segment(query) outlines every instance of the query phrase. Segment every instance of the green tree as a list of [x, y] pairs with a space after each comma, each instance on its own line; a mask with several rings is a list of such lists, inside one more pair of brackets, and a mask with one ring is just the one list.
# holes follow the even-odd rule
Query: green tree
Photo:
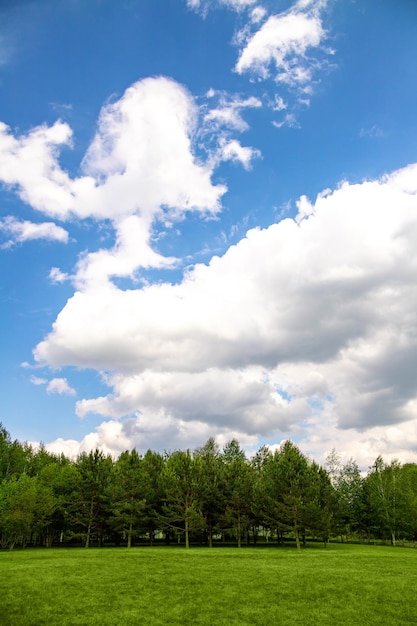
[[281, 446], [267, 462], [265, 468], [265, 490], [268, 495], [268, 501], [264, 512], [270, 526], [275, 527], [278, 533], [291, 530], [295, 538], [297, 549], [301, 548], [300, 539], [306, 525], [306, 508], [311, 499], [311, 474], [307, 460], [295, 444], [290, 441], [286, 441]]
[[159, 528], [162, 518], [165, 495], [162, 475], [165, 464], [165, 458], [159, 453], [148, 450], [145, 454], [142, 461], [143, 471], [143, 475], [145, 486], [145, 505], [143, 513], [143, 520], [144, 528], [148, 533], [151, 546], [154, 540], [156, 530]]
[[147, 492], [142, 458], [138, 454], [136, 450], [123, 452], [114, 464], [106, 493], [109, 503], [109, 508], [112, 516], [110, 523], [117, 531], [121, 532], [127, 536], [127, 547], [131, 548], [133, 535], [137, 533], [143, 521]]
[[79, 455], [76, 462], [76, 466], [78, 471], [78, 479], [77, 486], [73, 494], [72, 517], [72, 525], [80, 529], [79, 533], [85, 540], [85, 547], [88, 548], [90, 544], [93, 531], [99, 534], [100, 542], [102, 539], [105, 516], [105, 490], [109, 481], [112, 464], [112, 460], [110, 456], [105, 456], [100, 450], [96, 449], [87, 454], [83, 453]]
[[213, 533], [218, 524], [220, 517], [224, 510], [225, 502], [223, 473], [222, 472], [222, 459], [219, 447], [213, 438], [210, 438], [205, 445], [195, 451], [194, 461], [196, 474], [198, 498], [200, 509], [204, 519], [207, 536], [207, 540], [209, 547], [213, 547]]
[[17, 477], [26, 472], [27, 460], [28, 452], [31, 451], [29, 446], [20, 444], [17, 440], [12, 441], [10, 435], [1, 422], [0, 423], [0, 480], [7, 479], [13, 477]]
[[224, 446], [222, 456], [224, 472], [226, 507], [224, 517], [224, 521], [226, 525], [233, 528], [237, 541], [238, 547], [241, 547], [242, 535], [247, 532], [250, 521], [253, 501], [254, 477], [253, 468], [248, 462], [244, 452], [240, 447], [239, 442], [235, 439], [233, 439]]
[[337, 527], [342, 538], [348, 539], [349, 535], [358, 533], [362, 535], [370, 531], [367, 513], [368, 513], [367, 495], [362, 475], [356, 461], [350, 459], [346, 464], [339, 468], [333, 476], [333, 480], [338, 500]]
[[[75, 463], [70, 461], [63, 455], [61, 455], [48, 464], [42, 467], [38, 477], [40, 484], [52, 491], [53, 500], [53, 512], [48, 515], [44, 515], [43, 519], [45, 523], [39, 529], [42, 542], [47, 546], [51, 546], [54, 540], [63, 542], [66, 534], [71, 530], [70, 526], [73, 520], [71, 513], [74, 505], [74, 495], [79, 491], [79, 474], [78, 469]], [[45, 506], [47, 506], [48, 496], [45, 502]]]
[[320, 537], [326, 546], [332, 533], [336, 527], [336, 523], [338, 507], [337, 496], [329, 475], [326, 469], [314, 462], [309, 465], [310, 479], [310, 485], [305, 503], [304, 516], [304, 524], [313, 536]]
[[392, 545], [396, 545], [398, 533], [406, 533], [407, 520], [412, 509], [410, 492], [407, 488], [407, 482], [403, 469], [398, 461], [394, 460], [389, 464], [385, 463], [379, 455], [366, 479], [366, 485], [368, 489], [370, 502], [373, 515], [375, 528], [381, 537], [389, 536]]
[[162, 474], [165, 496], [165, 503], [161, 520], [168, 527], [184, 533], [185, 537], [185, 546], [189, 549], [190, 541], [190, 532], [194, 530], [199, 530], [203, 528], [203, 517], [199, 507], [198, 496], [198, 481], [195, 463], [193, 457], [188, 449], [187, 452], [177, 451], [171, 454], [168, 458], [164, 467]]
[[22, 473], [18, 478], [13, 477], [9, 480], [4, 480], [0, 486], [0, 534], [2, 547], [8, 547], [11, 551], [16, 544], [25, 546], [31, 535], [33, 527], [37, 498], [37, 480]]

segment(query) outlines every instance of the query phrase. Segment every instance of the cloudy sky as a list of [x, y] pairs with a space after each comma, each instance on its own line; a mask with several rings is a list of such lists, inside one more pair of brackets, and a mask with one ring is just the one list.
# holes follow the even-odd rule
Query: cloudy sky
[[290, 438], [305, 452], [321, 462], [332, 448], [366, 468], [377, 457], [417, 460], [417, 37], [417, 4], [412, 0], [295, 0], [122, 0], [3, 0], [0, 6], [0, 185], [1, 333], [0, 420], [16, 439], [46, 443], [51, 450], [73, 454], [98, 446], [115, 454], [129, 448], [165, 450], [195, 448], [214, 435], [221, 445], [236, 436], [248, 452]]

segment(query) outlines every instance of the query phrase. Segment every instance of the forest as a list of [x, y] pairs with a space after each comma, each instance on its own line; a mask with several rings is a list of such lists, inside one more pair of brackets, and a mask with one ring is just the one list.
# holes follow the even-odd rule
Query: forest
[[304, 455], [292, 441], [285, 441], [274, 453], [264, 446], [249, 460], [237, 440], [233, 439], [221, 449], [212, 438], [198, 449], [160, 453], [149, 450], [142, 456], [135, 450], [122, 452], [116, 460], [96, 449], [72, 459], [48, 452], [43, 445], [37, 448], [13, 439], [0, 423], [0, 548], [11, 550], [15, 547], [64, 545], [105, 546], [130, 546], [160, 542], [190, 545], [252, 544], [293, 542], [300, 549], [307, 539], [326, 543], [330, 540], [370, 542], [377, 541], [415, 545], [417, 538], [417, 464], [394, 461], [386, 463], [380, 455], [364, 476], [353, 458], [343, 466], [334, 450], [323, 467]]

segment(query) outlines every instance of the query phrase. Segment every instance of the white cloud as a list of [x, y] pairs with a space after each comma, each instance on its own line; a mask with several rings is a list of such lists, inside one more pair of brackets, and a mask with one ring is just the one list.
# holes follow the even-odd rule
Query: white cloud
[[226, 189], [221, 186], [213, 186], [210, 179], [212, 172], [209, 167], [199, 163], [192, 153], [192, 139], [197, 130], [198, 110], [190, 94], [174, 81], [164, 78], [142, 80], [128, 89], [120, 100], [104, 107], [100, 115], [98, 131], [87, 153], [83, 163], [84, 170], [94, 178], [99, 187], [85, 198], [91, 212], [91, 201], [102, 217], [121, 218], [135, 214], [147, 219], [159, 216], [163, 207], [175, 215], [192, 210], [214, 215], [220, 208], [220, 198]]
[[211, 168], [197, 161], [192, 152], [192, 139], [197, 130], [198, 110], [191, 96], [182, 86], [167, 78], [152, 78], [135, 83], [115, 102], [104, 107], [100, 114], [97, 132], [83, 160], [84, 177], [73, 179], [60, 168], [58, 147], [71, 146], [72, 132], [68, 124], [57, 121], [52, 127], [41, 126], [30, 131], [27, 135], [15, 138], [5, 123], [0, 123], [0, 180], [16, 190], [22, 199], [36, 209], [52, 216], [67, 219], [72, 217], [120, 220], [132, 215], [137, 215], [148, 221], [162, 215], [162, 209], [177, 216], [186, 211], [199, 211], [206, 214], [216, 214], [220, 208], [220, 199], [226, 187], [211, 185]]
[[73, 198], [71, 192], [71, 181], [67, 174], [60, 168], [57, 159], [59, 146], [71, 146], [72, 132], [68, 125], [58, 121], [52, 127], [41, 126], [34, 129], [27, 135], [16, 138], [11, 134], [10, 128], [0, 121], [0, 180], [11, 187], [16, 188], [21, 198], [34, 208], [56, 218], [65, 218], [73, 207]]
[[220, 150], [221, 160], [225, 161], [229, 160], [239, 162], [246, 170], [250, 169], [253, 159], [261, 156], [260, 152], [250, 147], [243, 147], [238, 140], [232, 140], [230, 141], [226, 141], [220, 145]]
[[318, 48], [326, 35], [320, 19], [317, 14], [292, 11], [284, 14], [272, 15], [249, 40], [241, 52], [235, 68], [239, 74], [250, 71], [260, 78], [265, 79], [270, 76], [271, 66], [274, 66], [274, 76], [275, 80], [294, 86], [302, 86], [309, 83], [312, 79], [312, 68], [306, 57], [307, 51], [311, 48]]
[[[171, 221], [182, 219], [186, 212], [194, 211], [206, 216], [215, 216], [220, 209], [220, 200], [227, 188], [223, 185], [212, 185], [211, 178], [216, 161], [204, 163], [193, 154], [193, 142], [198, 131], [199, 110], [187, 90], [173, 81], [165, 78], [152, 78], [137, 82], [128, 89], [119, 100], [104, 107], [100, 114], [97, 132], [82, 162], [84, 176], [73, 178], [59, 166], [59, 147], [71, 145], [72, 131], [67, 124], [58, 121], [51, 127], [42, 126], [34, 129], [26, 135], [15, 138], [6, 124], [0, 123], [0, 179], [35, 209], [61, 219], [89, 218], [110, 220], [116, 232], [116, 244], [112, 250], [104, 249], [84, 256], [80, 261], [75, 280], [78, 285], [94, 281], [105, 281], [114, 276], [132, 276], [138, 267], [164, 267], [173, 263], [173, 259], [165, 259], [152, 249], [150, 241], [156, 220]], [[66, 239], [68, 235], [64, 230], [51, 224], [34, 227], [29, 231], [29, 223], [25, 224], [25, 238], [39, 236]], [[8, 227], [17, 229], [16, 223], [10, 220]]]
[[59, 268], [55, 267], [52, 267], [50, 271], [48, 276], [52, 283], [62, 283], [68, 280], [70, 276], [66, 273], [62, 272]]
[[257, 0], [187, 0], [187, 6], [192, 9], [203, 13], [204, 15], [210, 8], [219, 7], [224, 7], [232, 9], [239, 12], [246, 9], [251, 6], [257, 2]]
[[33, 375], [33, 376], [30, 377], [30, 382], [35, 385], [44, 385], [48, 383], [48, 380], [44, 378], [37, 377]]
[[26, 241], [44, 239], [52, 241], [58, 241], [66, 244], [68, 240], [68, 232], [64, 229], [51, 222], [35, 223], [26, 220], [21, 221], [11, 216], [0, 219], [0, 231], [4, 233], [10, 238], [4, 243], [2, 247], [9, 247], [17, 243], [22, 243]]
[[267, 15], [267, 11], [261, 6], [256, 6], [251, 12], [250, 17], [252, 22], [254, 23], [258, 23], [263, 20], [266, 15]]
[[[262, 229], [253, 229], [222, 257], [213, 257], [209, 265], [195, 265], [178, 285], [160, 284], [124, 292], [107, 282], [76, 293], [61, 311], [49, 336], [34, 350], [37, 362], [55, 367], [70, 365], [114, 372], [105, 379], [113, 392], [104, 397], [79, 400], [76, 408], [81, 417], [91, 412], [114, 418], [142, 412], [161, 433], [169, 422], [176, 431], [202, 423], [200, 444], [205, 434], [224, 431], [246, 433], [248, 437], [281, 438], [283, 433], [303, 441], [306, 448], [317, 449], [316, 433], [325, 431], [327, 425], [336, 442], [343, 442], [344, 433], [357, 443], [362, 441], [361, 458], [372, 460], [378, 437], [387, 448], [395, 438], [397, 451], [417, 420], [417, 384], [413, 375], [417, 365], [417, 292], [414, 269], [417, 265], [417, 164], [378, 179], [360, 184], [343, 183], [338, 189], [321, 193], [313, 203], [303, 196], [298, 203], [298, 216]], [[404, 453], [417, 445], [416, 437], [408, 442]], [[140, 424], [144, 417], [138, 414], [133, 423]]]
[[76, 395], [76, 391], [70, 387], [66, 378], [54, 378], [50, 380], [32, 375], [30, 378], [31, 383], [38, 386], [42, 385], [46, 385], [46, 390], [48, 394], [55, 394]]
[[[162, 451], [180, 449], [194, 449], [202, 444], [210, 437], [214, 437], [221, 447], [233, 438], [237, 438], [243, 446], [251, 447], [256, 446], [257, 439], [240, 430], [234, 430], [225, 428], [217, 429], [202, 421], [184, 421], [180, 419], [175, 419], [161, 411], [156, 414], [143, 414], [120, 421], [111, 420], [101, 423], [94, 432], [90, 433], [81, 441], [58, 439], [46, 445], [46, 448], [52, 452], [58, 453], [63, 452], [68, 455], [74, 457], [81, 452], [87, 452], [97, 447], [105, 452], [116, 456], [125, 450], [135, 448], [142, 453], [149, 449]], [[155, 423], [159, 425], [155, 429]]]
[[204, 121], [205, 125], [212, 129], [219, 129], [224, 126], [241, 132], [246, 130], [250, 127], [241, 115], [241, 111], [250, 108], [259, 108], [263, 105], [260, 99], [254, 97], [242, 98], [236, 95], [228, 94], [224, 92], [218, 92], [212, 89], [208, 92], [207, 97], [211, 99], [217, 97], [218, 101], [217, 107], [210, 109], [204, 117]]
[[300, 127], [295, 114], [293, 113], [287, 113], [284, 117], [280, 122], [275, 121], [277, 120], [272, 121], [272, 125], [276, 127], [277, 128], [287, 127], [292, 128], [298, 128]]
[[287, 104], [286, 103], [282, 97], [278, 95], [275, 95], [274, 102], [271, 108], [275, 111], [281, 111], [286, 109], [287, 108]]
[[62, 394], [69, 395], [75, 395], [76, 391], [69, 385], [66, 378], [54, 378], [48, 382], [46, 389], [48, 394], [52, 394], [54, 393], [62, 395]]

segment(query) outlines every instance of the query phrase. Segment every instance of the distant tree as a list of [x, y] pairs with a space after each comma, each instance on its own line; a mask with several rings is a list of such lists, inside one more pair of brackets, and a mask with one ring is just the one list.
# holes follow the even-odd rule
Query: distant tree
[[250, 521], [253, 500], [254, 478], [253, 468], [247, 461], [244, 451], [240, 447], [240, 443], [235, 439], [233, 439], [224, 446], [222, 455], [225, 487], [226, 506], [224, 516], [224, 523], [233, 528], [237, 541], [238, 547], [241, 547], [242, 534], [247, 531]]
[[398, 533], [405, 534], [409, 515], [413, 507], [404, 470], [398, 461], [394, 460], [389, 464], [385, 463], [379, 455], [366, 479], [366, 484], [368, 492], [376, 529], [380, 536], [389, 536], [392, 545], [396, 544]]
[[105, 490], [109, 481], [112, 464], [112, 460], [110, 456], [105, 456], [100, 450], [96, 449], [87, 454], [85, 453], [80, 454], [76, 461], [76, 465], [78, 472], [78, 479], [77, 486], [73, 494], [72, 515], [72, 520], [73, 526], [80, 529], [79, 533], [85, 540], [85, 548], [89, 547], [93, 531], [98, 533], [101, 538], [105, 516]]
[[[54, 540], [63, 541], [66, 532], [70, 531], [70, 524], [72, 519], [71, 512], [74, 505], [74, 498], [73, 494], [79, 490], [79, 477], [78, 470], [74, 462], [69, 461], [62, 455], [41, 468], [38, 478], [40, 486], [44, 488], [43, 493], [45, 494], [43, 499], [44, 505], [41, 512], [39, 510], [40, 523], [35, 526], [41, 538], [42, 543], [48, 547], [51, 546]], [[52, 492], [53, 502], [53, 509], [50, 508], [50, 499], [49, 492]]]
[[0, 480], [7, 479], [14, 477], [19, 477], [21, 474], [26, 472], [27, 458], [30, 447], [26, 445], [23, 445], [16, 440], [12, 441], [9, 433], [4, 427], [2, 423], [0, 423]]
[[369, 519], [367, 519], [368, 505], [368, 501], [363, 477], [357, 464], [352, 458], [345, 465], [339, 468], [333, 479], [338, 501], [337, 523], [337, 527], [342, 537], [348, 538], [351, 533], [358, 533], [362, 535], [369, 532]]
[[270, 517], [269, 513], [270, 497], [266, 484], [266, 467], [271, 461], [273, 455], [267, 446], [262, 446], [256, 453], [251, 460], [251, 464], [253, 471], [253, 486], [252, 513], [252, 521], [255, 539], [260, 526], [266, 529], [275, 528], [275, 516]]
[[320, 537], [326, 546], [332, 533], [335, 529], [336, 525], [338, 506], [337, 494], [333, 486], [329, 475], [326, 469], [313, 462], [309, 466], [310, 480], [304, 507], [304, 525], [313, 536]]
[[308, 461], [295, 444], [290, 441], [286, 441], [267, 463], [265, 467], [265, 489], [268, 495], [268, 503], [265, 512], [270, 525], [274, 525], [278, 533], [282, 531], [292, 531], [295, 538], [297, 549], [301, 548], [300, 539], [306, 525], [306, 508], [311, 498], [311, 474]]
[[406, 504], [405, 509], [405, 514], [403, 517], [403, 523], [402, 528], [406, 537], [413, 541], [414, 543], [417, 542], [417, 464], [408, 463], [403, 465], [401, 475], [401, 488], [404, 494]]
[[109, 504], [109, 509], [111, 513], [110, 525], [127, 536], [127, 547], [131, 548], [133, 535], [138, 532], [143, 521], [147, 492], [142, 458], [138, 454], [136, 450], [123, 452], [113, 465], [109, 482], [106, 489], [106, 493]]
[[161, 520], [166, 526], [180, 532], [184, 532], [186, 549], [190, 544], [190, 532], [194, 530], [201, 530], [203, 526], [203, 518], [198, 500], [198, 482], [195, 463], [191, 454], [189, 450], [185, 452], [177, 451], [169, 456], [165, 464], [162, 474], [165, 496], [165, 503]]
[[143, 478], [145, 482], [145, 505], [143, 513], [143, 518], [144, 530], [146, 530], [149, 536], [149, 540], [152, 546], [156, 530], [160, 527], [160, 521], [162, 517], [165, 496], [162, 473], [165, 465], [166, 459], [159, 453], [148, 450], [145, 454], [142, 460], [143, 474]]
[[207, 540], [209, 547], [213, 547], [213, 532], [219, 522], [221, 515], [224, 511], [225, 504], [224, 481], [221, 453], [219, 447], [213, 438], [209, 438], [205, 445], [196, 450], [194, 458], [197, 486], [197, 490], [199, 506], [204, 520], [207, 536]]
[[0, 486], [0, 540], [2, 547], [6, 547], [12, 550], [15, 545], [18, 544], [24, 547], [30, 538], [33, 528], [37, 498], [37, 480], [22, 473], [18, 478], [14, 477], [9, 480], [4, 480]]

